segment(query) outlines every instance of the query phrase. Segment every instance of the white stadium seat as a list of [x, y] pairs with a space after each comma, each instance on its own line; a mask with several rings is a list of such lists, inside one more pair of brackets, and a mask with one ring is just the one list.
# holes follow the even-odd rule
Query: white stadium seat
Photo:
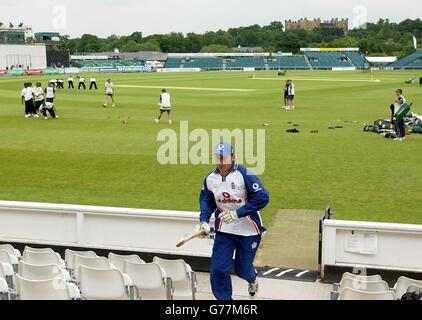
[[422, 286], [422, 280], [417, 280], [405, 277], [400, 277], [397, 282], [394, 288], [394, 291], [398, 300], [400, 300], [407, 291], [407, 290], [411, 285]]
[[65, 262], [68, 269], [73, 270], [74, 268], [74, 256], [77, 255], [84, 257], [97, 257], [97, 255], [95, 252], [91, 251], [76, 251], [68, 249], [65, 252]]
[[392, 291], [378, 292], [365, 292], [356, 290], [349, 288], [344, 288], [340, 293], [339, 301], [340, 300], [396, 300], [394, 293]]
[[17, 269], [18, 263], [18, 258], [15, 256], [10, 254], [5, 250], [0, 250], [0, 263], [5, 263], [11, 265], [15, 271], [16, 273]]
[[41, 253], [48, 252], [54, 252], [53, 249], [49, 248], [34, 248], [27, 246], [26, 246], [24, 250], [24, 251], [28, 251]]
[[167, 260], [156, 257], [152, 260], [165, 270], [167, 277], [171, 278], [174, 290], [174, 296], [186, 299], [186, 298], [191, 297], [194, 301], [196, 298], [196, 275], [191, 268], [185, 261], [181, 260]]
[[[344, 288], [348, 286], [350, 287], [350, 285], [344, 285], [345, 281], [349, 282], [349, 284], [351, 280], [361, 281], [372, 282], [376, 282], [383, 281], [381, 276], [377, 275], [369, 276], [358, 275], [351, 273], [348, 272], [344, 273], [340, 282], [341, 283], [334, 283], [333, 287], [333, 291], [331, 293], [331, 300], [337, 300], [339, 296], [340, 291]], [[362, 291], [366, 291], [368, 290], [364, 290]]]
[[346, 278], [353, 279], [360, 279], [368, 281], [381, 281], [383, 280], [381, 276], [379, 275], [368, 276], [358, 275], [351, 273], [345, 272], [342, 277], [342, 281], [340, 283]]
[[23, 261], [29, 264], [41, 266], [46, 265], [58, 265], [61, 267], [65, 267], [65, 263], [64, 262], [58, 253], [51, 251], [39, 252], [35, 252], [27, 250], [25, 250], [23, 254]]
[[18, 259], [18, 260], [22, 257], [21, 252], [13, 247], [12, 245], [8, 244], [4, 244], [0, 245], [0, 250], [4, 250], [8, 252], [8, 253], [17, 257]]
[[413, 293], [417, 292], [422, 293], [422, 286], [414, 285], [410, 285], [406, 291], [407, 292]]
[[166, 272], [156, 263], [135, 263], [127, 261], [124, 269], [125, 273], [130, 277], [132, 284], [138, 291], [138, 297], [142, 300], [172, 300], [173, 296], [171, 279], [167, 278]]
[[74, 275], [75, 279], [79, 282], [80, 276], [79, 271], [80, 273], [80, 267], [83, 266], [91, 268], [100, 269], [111, 269], [115, 267], [109, 262], [107, 258], [103, 257], [87, 257], [76, 255], [73, 256], [74, 271]]
[[385, 292], [390, 290], [389, 286], [388, 285], [385, 281], [368, 281], [357, 279], [355, 279], [345, 278], [342, 282], [340, 286], [340, 293], [343, 289], [348, 288], [350, 288], [358, 291], [365, 292]]
[[45, 280], [49, 280], [59, 278], [65, 281], [70, 281], [71, 279], [68, 271], [64, 269], [57, 265], [53, 265], [39, 266], [29, 264], [23, 261], [20, 261], [19, 266], [19, 275], [24, 278], [28, 280], [39, 280], [37, 281]]
[[146, 263], [137, 255], [118, 255], [113, 253], [109, 253], [108, 258], [108, 259], [113, 266], [118, 269], [122, 272], [124, 272], [124, 265], [126, 261], [137, 263]]
[[0, 279], [2, 279], [6, 281], [10, 290], [15, 288], [15, 271], [11, 265], [7, 263], [1, 263], [0, 261]]
[[357, 279], [367, 281], [381, 281], [383, 280], [381, 276], [378, 275], [370, 276], [357, 275], [352, 273], [351, 273], [348, 272], [344, 273], [340, 282], [339, 283], [335, 283], [333, 287], [333, 292], [339, 292], [341, 284], [343, 283], [345, 279]]
[[43, 281], [38, 281], [28, 280], [21, 277], [17, 274], [17, 294], [19, 300], [72, 300], [80, 299], [80, 293], [78, 289], [74, 284], [68, 283], [61, 279], [54, 279]]
[[82, 266], [79, 268], [80, 278], [80, 287], [83, 298], [90, 300], [129, 300], [129, 287], [131, 286], [130, 279], [124, 276], [122, 272], [117, 269], [107, 269], [109, 270], [90, 268]]
[[0, 262], [7, 263], [8, 263], [12, 265], [16, 265], [18, 264], [18, 260], [17, 257], [11, 254], [9, 254], [9, 252], [5, 250], [0, 250]]
[[6, 281], [0, 277], [0, 300], [9, 300], [9, 288]]

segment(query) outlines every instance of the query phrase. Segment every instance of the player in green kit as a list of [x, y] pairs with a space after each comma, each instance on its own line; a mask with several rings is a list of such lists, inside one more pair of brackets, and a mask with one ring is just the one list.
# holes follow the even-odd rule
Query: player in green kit
[[410, 107], [406, 102], [406, 100], [403, 95], [403, 90], [401, 89], [397, 89], [396, 92], [397, 99], [392, 107], [392, 110], [394, 106], [394, 108], [393, 123], [394, 121], [397, 137], [393, 140], [397, 141], [401, 141], [405, 140], [405, 124], [404, 119], [406, 116], [410, 111]]

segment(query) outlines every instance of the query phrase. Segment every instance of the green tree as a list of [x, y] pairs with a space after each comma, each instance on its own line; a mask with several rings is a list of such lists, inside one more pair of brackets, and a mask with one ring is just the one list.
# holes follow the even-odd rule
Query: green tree
[[184, 37], [182, 33], [177, 33], [173, 32], [162, 37], [160, 43], [161, 50], [164, 52], [170, 53], [171, 52], [176, 53], [180, 53], [185, 52], [184, 41]]
[[340, 38], [333, 40], [330, 46], [330, 47], [339, 48], [345, 48], [358, 47], [358, 40], [354, 38], [350, 37], [346, 37], [344, 38]]
[[133, 33], [129, 36], [130, 40], [134, 41], [138, 43], [141, 43], [143, 39], [143, 37], [142, 32], [135, 32]]
[[81, 38], [78, 44], [78, 48], [77, 48], [80, 53], [89, 53], [98, 52], [102, 50], [102, 42], [97, 36], [88, 34], [84, 34]]
[[185, 46], [186, 52], [192, 53], [196, 53], [200, 51], [203, 45], [203, 43], [202, 36], [195, 33], [188, 33], [185, 38]]
[[202, 42], [203, 46], [207, 46], [213, 44], [215, 44], [216, 33], [211, 31], [210, 31], [203, 33]]
[[235, 40], [233, 36], [225, 31], [220, 30], [215, 34], [214, 41], [213, 40], [212, 44], [217, 44], [229, 47], [231, 48], [235, 46]]
[[160, 51], [160, 43], [156, 40], [152, 39], [147, 41], [139, 45], [139, 51]]
[[121, 52], [136, 52], [141, 51], [140, 48], [141, 48], [141, 44], [136, 42], [132, 40], [127, 41], [122, 47], [120, 47]]
[[78, 52], [78, 40], [76, 39], [70, 39], [70, 36], [66, 35], [60, 37], [61, 43], [61, 49], [64, 50], [68, 50], [70, 54], [74, 54]]

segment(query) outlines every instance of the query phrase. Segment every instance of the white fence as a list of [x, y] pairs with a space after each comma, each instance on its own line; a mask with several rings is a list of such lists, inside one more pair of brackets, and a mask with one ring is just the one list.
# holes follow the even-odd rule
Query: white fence
[[332, 68], [332, 71], [355, 71], [358, 69], [355, 67], [336, 67]]
[[199, 222], [199, 213], [117, 208], [51, 204], [0, 201], [0, 242], [33, 244], [70, 247], [127, 251], [175, 255], [199, 257], [211, 257], [213, 240], [195, 240], [180, 249], [175, 248], [177, 243], [185, 234], [194, 232], [196, 226]]
[[323, 228], [322, 269], [322, 273], [324, 276], [324, 269], [329, 266], [334, 267], [357, 267], [369, 269], [400, 271], [422, 272], [422, 225], [412, 225], [345, 221], [337, 220], [325, 220]]

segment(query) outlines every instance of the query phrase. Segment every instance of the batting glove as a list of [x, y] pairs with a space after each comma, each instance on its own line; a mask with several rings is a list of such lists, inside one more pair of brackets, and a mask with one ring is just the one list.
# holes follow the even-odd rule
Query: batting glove
[[219, 219], [222, 219], [224, 223], [229, 224], [233, 223], [238, 220], [239, 220], [239, 218], [236, 212], [237, 211], [228, 211], [230, 212], [225, 212], [220, 214], [219, 217]]
[[198, 231], [202, 231], [203, 233], [203, 238], [207, 238], [210, 234], [211, 233], [211, 229], [210, 225], [206, 222], [202, 222], [198, 227]]

